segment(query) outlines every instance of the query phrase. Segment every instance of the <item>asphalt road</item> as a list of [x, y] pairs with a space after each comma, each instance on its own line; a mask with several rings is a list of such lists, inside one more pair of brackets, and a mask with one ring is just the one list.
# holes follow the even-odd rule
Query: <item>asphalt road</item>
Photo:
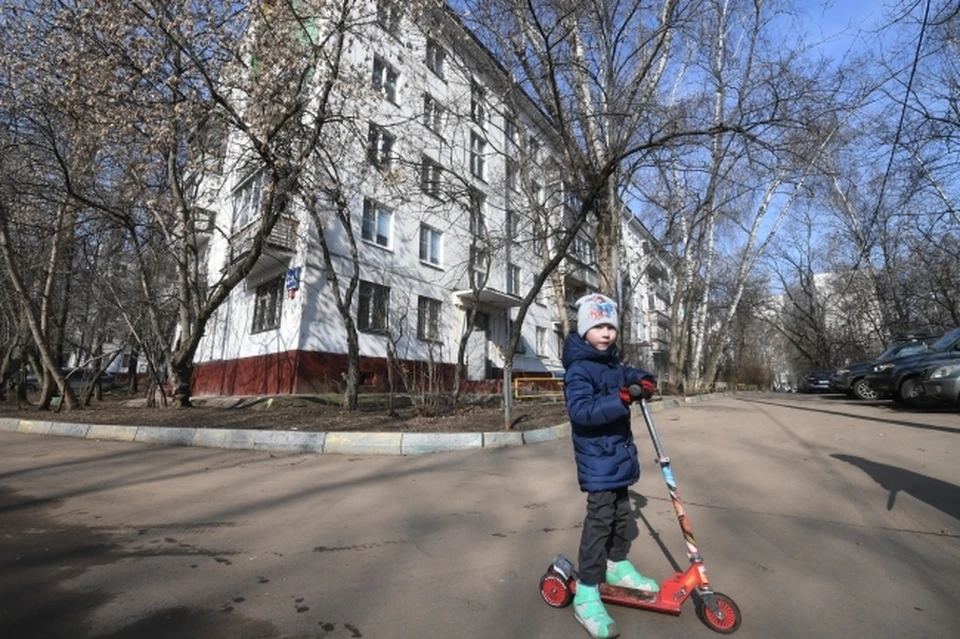
[[[577, 488], [568, 440], [513, 448], [405, 457], [285, 456], [263, 452], [165, 447], [0, 432], [0, 638], [208, 639], [271, 638], [585, 638], [570, 609], [552, 609], [541, 601], [537, 582], [555, 553], [575, 556], [585, 501]], [[960, 627], [960, 521], [960, 412], [906, 413], [888, 407], [822, 397], [770, 394], [718, 399], [654, 414], [713, 585], [736, 600], [744, 616], [739, 638], [955, 637]], [[683, 542], [644, 428], [635, 424], [645, 472], [635, 489], [638, 536], [630, 556], [644, 572], [661, 580], [686, 564]], [[679, 617], [612, 607], [623, 637], [689, 638], [718, 636], [699, 622], [689, 601]]]

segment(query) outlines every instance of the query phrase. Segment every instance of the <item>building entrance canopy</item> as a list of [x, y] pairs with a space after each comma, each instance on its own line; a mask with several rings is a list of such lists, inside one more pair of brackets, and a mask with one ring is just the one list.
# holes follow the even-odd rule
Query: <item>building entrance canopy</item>
[[502, 309], [507, 309], [521, 306], [522, 300], [519, 296], [488, 288], [484, 288], [479, 290], [467, 289], [453, 292], [453, 295], [459, 300], [460, 304], [466, 307], [471, 307], [476, 303], [480, 305]]

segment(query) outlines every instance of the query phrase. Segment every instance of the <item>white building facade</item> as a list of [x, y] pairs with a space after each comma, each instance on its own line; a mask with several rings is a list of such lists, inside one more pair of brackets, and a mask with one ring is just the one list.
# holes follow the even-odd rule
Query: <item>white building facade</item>
[[[382, 2], [370, 4], [371, 20], [351, 48], [352, 64], [368, 69], [370, 89], [357, 109], [367, 140], [351, 147], [343, 166], [359, 167], [351, 179], [349, 206], [357, 239], [360, 282], [350, 309], [359, 333], [362, 386], [384, 387], [388, 357], [429, 369], [445, 381], [451, 380], [461, 339], [466, 334], [465, 377], [478, 389], [495, 390], [502, 373], [512, 324], [543, 263], [544, 225], [562, 224], [566, 191], [549, 124], [509, 81], [508, 75], [449, 12], [427, 30]], [[194, 394], [238, 395], [307, 393], [341, 390], [346, 369], [347, 333], [335, 304], [314, 218], [298, 209], [278, 222], [257, 265], [211, 319], [195, 358]], [[206, 204], [225, 233], [212, 235], [204, 249], [211, 274], [239, 254], [257, 225], [256, 212], [264, 186], [258, 171], [228, 173]], [[558, 306], [549, 279], [527, 311], [513, 364], [516, 377], [562, 374]], [[639, 305], [637, 332], [652, 349], [665, 349], [662, 323], [650, 297], [649, 254], [656, 254], [653, 239], [631, 215], [624, 218], [624, 234], [647, 274], [626, 302]], [[596, 285], [595, 258], [588, 234], [578, 238], [563, 264], [567, 304]], [[322, 229], [337, 274], [346, 281], [354, 266], [344, 226], [331, 222]], [[477, 311], [472, 327], [467, 323], [468, 308]]]

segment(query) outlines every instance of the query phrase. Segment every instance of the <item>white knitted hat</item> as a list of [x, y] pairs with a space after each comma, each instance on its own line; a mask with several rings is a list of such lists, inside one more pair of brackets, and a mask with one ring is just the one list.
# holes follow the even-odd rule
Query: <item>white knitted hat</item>
[[582, 338], [590, 328], [603, 324], [608, 324], [619, 330], [618, 312], [616, 304], [612, 299], [597, 293], [582, 296], [577, 302], [578, 307], [577, 328], [579, 334]]

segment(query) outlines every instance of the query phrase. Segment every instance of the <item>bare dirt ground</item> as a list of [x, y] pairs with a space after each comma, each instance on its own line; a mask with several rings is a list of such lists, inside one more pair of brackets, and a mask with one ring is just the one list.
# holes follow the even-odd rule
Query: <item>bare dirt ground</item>
[[[321, 398], [302, 396], [282, 396], [271, 398], [198, 398], [193, 408], [147, 408], [143, 399], [115, 391], [105, 394], [102, 401], [92, 400], [90, 405], [77, 410], [41, 410], [37, 408], [38, 398], [30, 395], [31, 405], [18, 408], [15, 398], [8, 395], [6, 401], [0, 403], [0, 418], [112, 425], [256, 429], [265, 430], [403, 432], [479, 432], [504, 430], [504, 412], [500, 401], [493, 398], [486, 402], [466, 403], [456, 408], [443, 406], [427, 415], [408, 404], [397, 408], [393, 417], [389, 414], [385, 399], [361, 396], [361, 410], [348, 411]], [[530, 430], [558, 425], [567, 422], [565, 406], [559, 399], [526, 398], [515, 402], [512, 413], [512, 430]]]

